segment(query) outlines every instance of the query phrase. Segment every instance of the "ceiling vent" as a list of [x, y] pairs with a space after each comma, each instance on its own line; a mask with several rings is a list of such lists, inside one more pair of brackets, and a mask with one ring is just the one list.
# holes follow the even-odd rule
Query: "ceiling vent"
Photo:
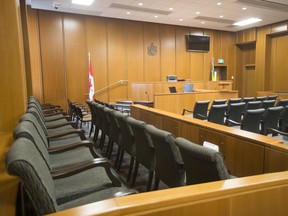
[[251, 6], [258, 8], [262, 8], [272, 10], [284, 12], [288, 12], [288, 4], [281, 3], [270, 0], [271, 1], [265, 0], [237, 0], [238, 3]]
[[162, 15], [168, 15], [172, 13], [171, 11], [159, 10], [155, 9], [145, 8], [137, 6], [126, 5], [124, 4], [112, 3], [110, 6], [110, 8], [115, 8], [122, 9], [130, 11], [134, 11], [150, 13]]

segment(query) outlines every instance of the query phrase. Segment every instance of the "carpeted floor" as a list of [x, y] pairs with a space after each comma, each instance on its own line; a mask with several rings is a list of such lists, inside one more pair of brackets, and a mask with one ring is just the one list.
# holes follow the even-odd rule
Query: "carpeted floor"
[[[144, 192], [146, 192], [146, 189], [148, 181], [148, 171], [145, 167], [140, 164], [139, 166], [138, 173], [136, 179], [135, 184], [133, 188], [137, 190], [139, 193]], [[130, 156], [129, 154], [125, 152], [123, 160], [121, 167], [121, 169], [117, 172], [122, 181], [130, 188], [131, 182], [131, 177], [129, 182], [127, 182], [128, 173], [130, 162]], [[109, 160], [114, 168], [115, 165], [116, 158], [118, 147], [118, 146], [115, 142], [113, 149], [113, 151]], [[99, 153], [105, 157], [106, 156], [108, 140], [108, 138], [106, 135], [105, 143], [103, 148], [101, 151], [99, 148], [95, 148], [95, 152], [96, 150], [99, 155]], [[84, 124], [82, 128], [85, 132], [87, 139], [91, 140], [94, 136], [93, 132], [90, 139], [89, 135], [90, 129], [90, 124]], [[158, 190], [165, 189], [169, 188], [165, 185], [165, 184], [160, 181], [159, 188]], [[101, 136], [100, 132], [97, 140], [96, 145], [97, 146], [98, 146], [100, 141], [100, 134]], [[152, 189], [154, 186], [154, 179], [152, 183]]]

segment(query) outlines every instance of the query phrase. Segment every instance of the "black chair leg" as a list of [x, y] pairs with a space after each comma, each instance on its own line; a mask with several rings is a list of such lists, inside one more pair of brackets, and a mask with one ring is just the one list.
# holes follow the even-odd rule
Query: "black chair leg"
[[102, 151], [104, 144], [106, 136], [103, 132], [101, 135], [100, 141], [100, 145], [99, 146]]
[[136, 160], [135, 166], [133, 172], [131, 184], [130, 186], [133, 188], [134, 187], [137, 175], [138, 174], [139, 162]]
[[113, 143], [113, 141], [110, 137], [109, 139], [106, 152], [106, 155], [107, 159], [110, 151], [110, 149]]
[[119, 159], [117, 170], [117, 172], [119, 172], [121, 167], [124, 155], [124, 150], [121, 150], [120, 154]]
[[130, 180], [130, 179], [134, 165], [134, 161], [135, 157], [133, 156], [131, 156], [130, 160], [130, 164], [127, 178], [127, 182], [131, 181]]
[[91, 137], [94, 126], [91, 122], [90, 134], [89, 132], [89, 137]]
[[149, 171], [149, 175], [148, 182], [147, 186], [146, 191], [150, 191], [152, 184], [154, 173], [153, 171]]
[[108, 157], [109, 160], [111, 157], [111, 155], [113, 151], [114, 142], [114, 140], [111, 144], [108, 154], [107, 158]]
[[115, 165], [114, 165], [116, 169], [118, 166], [119, 160], [121, 152], [121, 149], [119, 145], [118, 148], [116, 158]]
[[96, 127], [95, 130], [93, 140], [93, 141], [95, 144], [98, 138], [99, 132], [99, 128]]
[[156, 177], [155, 180], [154, 186], [154, 190], [158, 190], [159, 185], [160, 181], [160, 179]]

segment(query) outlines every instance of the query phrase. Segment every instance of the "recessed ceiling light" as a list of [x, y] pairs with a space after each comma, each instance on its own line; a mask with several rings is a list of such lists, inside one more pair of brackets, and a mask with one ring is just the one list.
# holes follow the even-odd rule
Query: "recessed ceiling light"
[[244, 26], [255, 23], [262, 21], [262, 19], [256, 18], [252, 18], [245, 20], [234, 23], [233, 25], [240, 26]]
[[132, 13], [128, 11], [128, 12], [125, 13], [128, 15], [130, 15]]
[[243, 6], [242, 10], [246, 10], [248, 8], [244, 7]]
[[142, 6], [144, 4], [141, 2], [137, 4], [140, 6]]
[[200, 13], [201, 12], [197, 12], [195, 13], [199, 15]]
[[171, 8], [168, 9], [171, 11], [173, 11], [175, 9], [171, 7]]
[[217, 3], [218, 7], [219, 6], [223, 4], [220, 2]]
[[184, 19], [179, 19], [180, 22], [184, 21], [182, 20]]
[[218, 17], [222, 18], [225, 16], [221, 15]]
[[203, 21], [200, 23], [205, 24], [205, 22]]
[[158, 16], [156, 15], [153, 17], [158, 18]]
[[72, 0], [72, 4], [86, 5], [87, 6], [91, 5], [94, 1], [95, 0]]

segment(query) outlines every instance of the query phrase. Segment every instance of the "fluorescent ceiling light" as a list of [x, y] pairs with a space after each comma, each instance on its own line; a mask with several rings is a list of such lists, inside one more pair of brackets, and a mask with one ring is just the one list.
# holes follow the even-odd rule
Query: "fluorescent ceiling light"
[[239, 26], [243, 26], [251, 24], [262, 21], [262, 19], [256, 18], [252, 18], [245, 20], [234, 23], [233, 25]]
[[72, 4], [86, 5], [87, 6], [91, 5], [94, 1], [95, 0], [72, 0]]

